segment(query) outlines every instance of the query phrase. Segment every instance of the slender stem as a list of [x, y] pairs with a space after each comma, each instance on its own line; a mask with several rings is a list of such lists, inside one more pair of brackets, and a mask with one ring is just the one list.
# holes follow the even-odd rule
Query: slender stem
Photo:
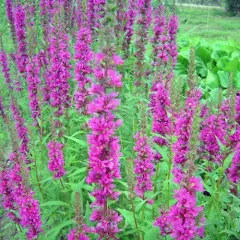
[[34, 161], [35, 165], [35, 169], [36, 177], [39, 189], [44, 200], [44, 197], [41, 187], [39, 179], [37, 166], [36, 159], [36, 157]]
[[61, 178], [59, 179], [62, 187], [63, 191], [65, 191], [65, 189]]
[[141, 240], [139, 234], [138, 225], [136, 217], [135, 208], [133, 199], [132, 197], [131, 202], [133, 215], [134, 221], [137, 231], [138, 240]]
[[171, 143], [170, 152], [170, 153], [168, 165], [168, 174], [167, 178], [168, 184], [168, 208], [170, 208], [170, 181], [171, 173], [172, 163], [173, 153], [172, 149], [172, 145]]

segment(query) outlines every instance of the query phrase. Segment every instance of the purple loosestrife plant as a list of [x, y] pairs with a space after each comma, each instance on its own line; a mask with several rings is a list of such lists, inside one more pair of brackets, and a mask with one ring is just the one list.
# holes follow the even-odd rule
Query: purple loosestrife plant
[[48, 154], [49, 158], [48, 169], [54, 174], [54, 178], [56, 178], [57, 179], [62, 177], [65, 173], [64, 164], [65, 164], [63, 150], [64, 145], [60, 143], [55, 141], [52, 141], [48, 143]]
[[137, 59], [136, 65], [137, 69], [135, 76], [136, 80], [136, 85], [142, 85], [143, 78], [145, 77], [146, 73], [144, 68], [145, 52], [146, 49], [145, 46], [147, 42], [148, 38], [148, 30], [151, 23], [152, 18], [151, 17], [152, 11], [151, 0], [138, 0], [137, 5], [138, 3], [138, 9], [137, 22], [138, 26], [137, 35], [136, 46], [137, 50], [135, 54]]
[[134, 171], [136, 175], [136, 194], [143, 199], [145, 199], [145, 193], [152, 190], [152, 181], [151, 177], [153, 176], [154, 171], [153, 156], [153, 152], [151, 148], [148, 143], [148, 137], [144, 134], [140, 132], [138, 132], [135, 137], [136, 141], [136, 146], [135, 144], [134, 151], [137, 153], [137, 157], [135, 161], [135, 169]]
[[16, 39], [16, 35], [14, 21], [13, 5], [13, 1], [11, 0], [6, 0], [6, 14], [11, 27], [11, 31], [12, 37], [15, 42]]
[[202, 125], [202, 129], [200, 133], [200, 140], [201, 140], [203, 144], [201, 148], [207, 155], [208, 156], [206, 156], [209, 161], [212, 161], [217, 163], [221, 163], [223, 159], [223, 156], [221, 152], [220, 146], [218, 142], [218, 139], [222, 144], [226, 145], [226, 139], [225, 139], [227, 132], [227, 123], [221, 115], [210, 115], [203, 121]]
[[202, 184], [199, 178], [191, 177], [183, 181], [186, 182], [182, 185], [180, 189], [175, 191], [175, 195], [174, 196], [177, 201], [177, 203], [170, 208], [168, 212], [162, 212], [162, 215], [155, 221], [154, 225], [160, 228], [161, 235], [165, 236], [169, 234], [173, 239], [182, 240], [188, 240], [195, 239], [195, 236], [204, 237], [204, 227], [203, 225], [205, 220], [202, 215], [203, 207], [198, 207], [196, 203], [197, 202], [196, 197], [196, 192], [202, 192], [203, 188]]
[[18, 68], [18, 69], [20, 73], [24, 73], [26, 72], [27, 58], [28, 58], [27, 51], [26, 31], [26, 18], [25, 11], [22, 5], [19, 5], [15, 7], [14, 11], [15, 15], [14, 14], [15, 25], [15, 29], [16, 33], [18, 50], [17, 49], [16, 61]]
[[128, 51], [134, 31], [133, 28], [134, 23], [137, 12], [136, 7], [136, 0], [129, 0], [128, 3], [128, 8], [126, 14], [127, 21], [124, 27], [124, 32], [126, 32], [125, 46], [124, 44], [124, 46], [126, 51]]
[[116, 65], [123, 64], [123, 62], [118, 56], [114, 54], [112, 49], [106, 48], [103, 52], [96, 55], [97, 66], [94, 70], [94, 72], [96, 83], [93, 82], [90, 91], [93, 97], [93, 101], [88, 104], [88, 113], [94, 115], [89, 121], [89, 126], [92, 132], [88, 137], [88, 142], [90, 146], [89, 151], [89, 173], [87, 179], [87, 183], [92, 184], [96, 186], [92, 194], [95, 198], [95, 200], [92, 204], [93, 210], [91, 217], [91, 221], [96, 221], [97, 224], [93, 231], [99, 235], [99, 239], [117, 239], [115, 235], [119, 232], [118, 225], [122, 218], [118, 214], [118, 213], [108, 207], [108, 201], [117, 199], [119, 194], [115, 189], [114, 180], [120, 178], [119, 159], [121, 155], [120, 150], [119, 138], [115, 134], [116, 131], [121, 124], [121, 120], [117, 120], [113, 112], [119, 105], [121, 100], [117, 99], [117, 92], [112, 92], [111, 88], [116, 87], [121, 87], [121, 75], [119, 75], [115, 69]]
[[154, 57], [157, 57], [158, 53], [158, 46], [161, 41], [161, 37], [164, 35], [166, 28], [166, 18], [164, 14], [165, 12], [164, 6], [162, 5], [160, 5], [155, 9], [154, 14], [154, 26], [153, 28], [154, 32], [154, 36], [152, 39], [153, 49]]
[[38, 98], [38, 90], [41, 82], [40, 77], [40, 69], [38, 56], [34, 56], [31, 60], [30, 57], [26, 68], [27, 74], [27, 78], [26, 78], [28, 87], [28, 91], [29, 105], [31, 110], [33, 121], [34, 119], [34, 125], [38, 125], [38, 118], [39, 118], [41, 114], [40, 109]]
[[169, 54], [171, 57], [172, 61], [172, 65], [173, 67], [175, 66], [177, 61], [178, 51], [176, 41], [176, 36], [178, 28], [178, 17], [174, 14], [175, 15], [171, 15], [169, 19], [168, 26], [169, 41]]
[[168, 113], [171, 104], [168, 90], [164, 87], [162, 83], [158, 82], [157, 82], [153, 84], [151, 96], [151, 101], [150, 105], [152, 112], [153, 118], [152, 129], [153, 133], [156, 133], [162, 135], [158, 137], [158, 136], [154, 137], [153, 141], [160, 146], [167, 145], [168, 143], [165, 137], [171, 133], [171, 121]]
[[201, 96], [201, 91], [197, 89], [193, 89], [195, 90], [192, 90], [186, 101], [185, 107], [176, 117], [175, 127], [174, 132], [178, 139], [177, 140], [173, 145], [173, 151], [175, 155], [174, 158], [174, 162], [177, 166], [177, 164], [183, 165], [185, 163], [186, 159], [186, 154], [189, 150], [189, 141], [191, 134], [193, 118]]
[[93, 54], [90, 48], [91, 42], [91, 34], [88, 28], [86, 27], [82, 27], [79, 29], [77, 41], [75, 47], [75, 58], [77, 61], [75, 68], [75, 78], [78, 84], [77, 90], [75, 93], [75, 99], [76, 109], [86, 114], [86, 105], [88, 100], [87, 99], [89, 95], [88, 91], [86, 87], [87, 85], [90, 81], [89, 76], [92, 72], [92, 67], [91, 69], [90, 63], [93, 57]]
[[3, 50], [1, 50], [0, 55], [1, 65], [3, 74], [5, 78], [5, 82], [10, 91], [13, 89], [11, 77], [10, 73], [10, 69], [9, 69], [7, 56], [5, 51]]
[[28, 240], [36, 239], [39, 233], [42, 232], [42, 224], [40, 214], [40, 209], [38, 200], [35, 200], [34, 197], [35, 193], [28, 187], [27, 179], [28, 171], [26, 168], [23, 174], [23, 165], [20, 158], [17, 153], [13, 152], [9, 158], [13, 163], [14, 165], [10, 173], [10, 177], [12, 184], [12, 189], [14, 200], [19, 211], [19, 215], [20, 221], [21, 226], [28, 229], [27, 236]]
[[12, 99], [10, 109], [11, 107], [12, 115], [12, 116], [15, 122], [15, 126], [18, 137], [20, 142], [21, 142], [19, 151], [20, 149], [21, 156], [26, 163], [28, 163], [27, 156], [27, 155], [29, 151], [29, 146], [28, 148], [29, 141], [28, 134], [28, 130], [25, 125], [25, 121], [23, 117], [22, 117], [19, 109], [16, 103], [16, 100]]
[[70, 61], [71, 55], [68, 48], [69, 48], [68, 42], [69, 40], [68, 36], [63, 32], [59, 23], [55, 23], [55, 24], [51, 29], [51, 35], [49, 38], [49, 47], [48, 51], [50, 56], [51, 67], [50, 65], [49, 75], [47, 78], [47, 87], [49, 91], [49, 97], [51, 106], [56, 109], [55, 114], [59, 116], [63, 115], [65, 109], [69, 107], [70, 101], [69, 91], [70, 87], [68, 82], [71, 77], [70, 69], [71, 69]]

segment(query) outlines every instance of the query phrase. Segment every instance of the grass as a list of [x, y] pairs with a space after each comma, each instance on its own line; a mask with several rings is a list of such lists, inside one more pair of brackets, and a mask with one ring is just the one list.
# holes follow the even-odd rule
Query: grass
[[180, 19], [180, 26], [179, 39], [194, 38], [199, 38], [208, 40], [212, 41], [219, 40], [224, 40], [231, 39], [237, 42], [240, 42], [240, 16], [230, 16], [226, 13], [224, 9], [220, 9], [202, 8], [193, 7], [179, 6], [177, 10], [177, 13]]

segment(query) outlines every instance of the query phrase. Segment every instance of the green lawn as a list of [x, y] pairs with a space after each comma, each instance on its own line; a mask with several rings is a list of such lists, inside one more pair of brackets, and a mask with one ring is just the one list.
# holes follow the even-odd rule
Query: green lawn
[[229, 38], [234, 40], [240, 44], [240, 16], [236, 16], [234, 17], [230, 16], [226, 13], [224, 9], [214, 9], [195, 7], [186, 7], [178, 6], [177, 13], [180, 19], [180, 30], [179, 39], [194, 38], [196, 37], [213, 41], [218, 40], [226, 40]]

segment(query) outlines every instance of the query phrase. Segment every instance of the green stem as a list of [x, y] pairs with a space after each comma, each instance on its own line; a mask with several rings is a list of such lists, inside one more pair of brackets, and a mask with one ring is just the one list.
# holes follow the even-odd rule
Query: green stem
[[133, 216], [135, 225], [137, 230], [137, 234], [138, 240], [141, 240], [139, 234], [138, 225], [136, 217], [135, 208], [133, 199], [132, 197], [131, 201]]
[[168, 173], [167, 177], [168, 185], [168, 208], [170, 208], [170, 179], [171, 175], [172, 163], [173, 153], [172, 149], [172, 145], [171, 143], [170, 152], [170, 153], [168, 165]]

